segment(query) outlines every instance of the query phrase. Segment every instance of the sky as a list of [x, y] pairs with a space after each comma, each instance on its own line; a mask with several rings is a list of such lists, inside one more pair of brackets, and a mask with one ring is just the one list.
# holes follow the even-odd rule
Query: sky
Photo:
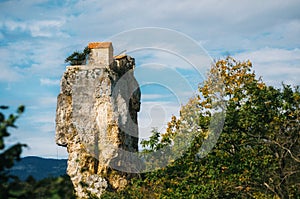
[[[142, 90], [142, 109], [139, 115], [140, 133], [142, 138], [148, 138], [151, 127], [156, 127], [162, 131], [172, 115], [178, 115], [179, 108], [192, 96], [198, 84], [205, 79], [204, 71], [193, 71], [200, 61], [204, 68], [209, 66], [207, 59], [216, 60], [230, 55], [239, 60], [252, 60], [255, 72], [268, 84], [279, 88], [282, 82], [293, 85], [300, 85], [300, 11], [300, 0], [294, 0], [254, 0], [250, 1], [240, 0], [199, 0], [181, 1], [167, 0], [163, 1], [153, 0], [144, 1], [68, 0], [64, 1], [56, 0], [0, 0], [0, 104], [10, 106], [9, 112], [14, 112], [20, 103], [26, 105], [26, 111], [17, 122], [18, 130], [11, 129], [12, 135], [5, 141], [9, 145], [19, 142], [26, 143], [29, 147], [23, 151], [23, 156], [31, 155], [56, 158], [67, 158], [66, 149], [55, 145], [55, 122], [56, 98], [60, 90], [60, 79], [66, 68], [65, 58], [76, 50], [82, 50], [89, 42], [100, 41], [113, 41], [116, 55], [124, 49], [127, 54], [136, 58], [136, 76]], [[197, 52], [206, 57], [206, 61], [198, 57]], [[136, 49], [130, 39], [135, 39]], [[154, 44], [154, 48], [146, 48], [150, 46]], [[140, 44], [144, 48], [138, 48]]]

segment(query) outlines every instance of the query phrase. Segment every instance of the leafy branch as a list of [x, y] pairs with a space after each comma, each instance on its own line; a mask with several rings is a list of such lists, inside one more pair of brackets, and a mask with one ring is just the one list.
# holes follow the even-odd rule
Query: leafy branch
[[70, 56], [65, 59], [65, 62], [70, 64], [71, 65], [85, 65], [86, 63], [87, 58], [91, 51], [88, 47], [84, 47], [86, 48], [83, 51], [83, 52], [76, 51], [71, 54]]

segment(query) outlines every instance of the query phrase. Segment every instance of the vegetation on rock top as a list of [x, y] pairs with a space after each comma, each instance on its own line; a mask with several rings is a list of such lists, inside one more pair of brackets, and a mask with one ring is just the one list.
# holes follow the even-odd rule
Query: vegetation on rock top
[[87, 58], [90, 52], [90, 49], [87, 47], [85, 47], [83, 51], [83, 52], [76, 51], [74, 52], [69, 56], [65, 59], [65, 62], [70, 64], [71, 65], [85, 65], [86, 63]]

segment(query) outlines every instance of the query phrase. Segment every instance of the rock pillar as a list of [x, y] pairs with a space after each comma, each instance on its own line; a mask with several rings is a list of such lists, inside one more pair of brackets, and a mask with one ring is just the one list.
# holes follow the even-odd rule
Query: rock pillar
[[136, 173], [139, 169], [138, 158], [134, 155], [138, 150], [138, 136], [137, 113], [140, 108], [140, 90], [137, 81], [135, 80], [133, 72], [135, 65], [134, 59], [129, 56], [125, 55], [113, 57], [112, 44], [108, 42], [89, 43], [90, 52], [87, 65], [69, 66], [63, 75], [61, 81], [61, 90], [57, 100], [56, 123], [56, 144], [66, 147], [69, 155], [67, 172], [71, 179], [75, 188], [76, 193], [79, 198], [87, 198], [93, 195], [100, 197], [103, 192], [108, 188], [113, 189], [121, 189], [126, 186], [131, 175], [130, 173]]

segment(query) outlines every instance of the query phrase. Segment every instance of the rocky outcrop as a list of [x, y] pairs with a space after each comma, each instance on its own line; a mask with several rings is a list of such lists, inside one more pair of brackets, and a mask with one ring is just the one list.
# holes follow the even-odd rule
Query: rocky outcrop
[[91, 195], [100, 196], [107, 188], [114, 189], [122, 189], [127, 185], [128, 181], [132, 174], [138, 172], [141, 166], [138, 158], [135, 154], [138, 149], [138, 136], [137, 113], [140, 108], [140, 92], [138, 84], [134, 77], [133, 71], [135, 66], [134, 59], [126, 55], [112, 57], [112, 45], [108, 42], [102, 43], [91, 43], [89, 46], [91, 49], [89, 60], [87, 65], [74, 66], [68, 66], [62, 77], [61, 84], [61, 91], [57, 99], [56, 126], [56, 144], [66, 147], [69, 155], [67, 172], [71, 179], [75, 188], [76, 193], [79, 198], [87, 198]]

